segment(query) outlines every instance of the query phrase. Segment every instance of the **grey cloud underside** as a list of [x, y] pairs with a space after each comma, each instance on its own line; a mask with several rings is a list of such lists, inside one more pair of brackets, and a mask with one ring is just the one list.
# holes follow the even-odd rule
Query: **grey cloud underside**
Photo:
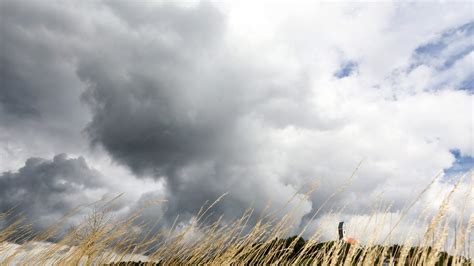
[[0, 175], [0, 213], [10, 212], [6, 222], [12, 222], [18, 220], [21, 216], [25, 216], [26, 220], [34, 225], [36, 229], [44, 229], [60, 220], [64, 215], [80, 205], [90, 204], [98, 200], [100, 200], [87, 196], [86, 192], [101, 189], [105, 185], [99, 172], [90, 168], [82, 157], [72, 159], [68, 159], [64, 153], [56, 156], [51, 160], [36, 158], [31, 158], [26, 161], [24, 166], [16, 172], [5, 172]]

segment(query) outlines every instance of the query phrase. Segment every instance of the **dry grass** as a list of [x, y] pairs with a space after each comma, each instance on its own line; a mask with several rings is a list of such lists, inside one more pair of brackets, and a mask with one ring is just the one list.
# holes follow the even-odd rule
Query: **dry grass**
[[[471, 250], [470, 236], [474, 223], [474, 215], [470, 213], [466, 222], [462, 217], [449, 217], [448, 212], [452, 205], [452, 198], [458, 190], [459, 185], [464, 182], [461, 178], [445, 197], [436, 215], [427, 216], [426, 209], [419, 214], [419, 221], [428, 220], [423, 239], [414, 245], [415, 241], [408, 232], [404, 243], [392, 246], [389, 242], [397, 228], [410, 210], [430, 188], [434, 181], [425, 188], [402, 212], [399, 218], [391, 227], [388, 233], [382, 234], [382, 227], [387, 224], [387, 214], [380, 217], [369, 217], [379, 219], [379, 226], [365, 230], [370, 236], [364, 245], [350, 245], [340, 241], [322, 241], [324, 230], [336, 230], [336, 225], [323, 223], [308, 237], [308, 224], [312, 222], [330, 198], [312, 214], [307, 225], [297, 225], [294, 216], [295, 208], [275, 210], [269, 207], [261, 216], [255, 218], [252, 209], [246, 210], [239, 219], [225, 223], [222, 216], [209, 223], [209, 214], [214, 206], [224, 199], [224, 195], [208, 206], [203, 206], [188, 226], [177, 231], [176, 224], [166, 229], [160, 228], [159, 223], [151, 225], [140, 223], [139, 218], [147, 206], [124, 219], [113, 219], [108, 215], [114, 203], [114, 199], [106, 202], [100, 202], [83, 223], [62, 233], [65, 223], [77, 210], [72, 211], [62, 219], [42, 232], [33, 234], [32, 227], [20, 219], [4, 227], [0, 232], [0, 263], [8, 265], [101, 265], [115, 262], [138, 261], [151, 265], [155, 263], [163, 265], [180, 264], [207, 264], [222, 265], [237, 264], [352, 265], [473, 265], [469, 259]], [[460, 207], [463, 213], [471, 211], [473, 178], [471, 174], [470, 187], [464, 196], [464, 205]], [[442, 251], [447, 245], [448, 239], [454, 237], [458, 240], [448, 248], [453, 257]], [[304, 193], [304, 198], [308, 197], [319, 187], [317, 182]], [[449, 224], [454, 218], [456, 222], [456, 237], [449, 228]], [[333, 197], [347, 188], [347, 182], [330, 196]], [[13, 213], [2, 213], [0, 217], [0, 222], [10, 217]], [[287, 238], [296, 228], [302, 228], [295, 237]], [[302, 199], [294, 195], [287, 204]], [[389, 205], [381, 209], [382, 213], [389, 214]], [[304, 235], [309, 238], [305, 241], [300, 237]], [[59, 237], [59, 241], [48, 242]], [[160, 202], [150, 202], [150, 204], [160, 204]]]

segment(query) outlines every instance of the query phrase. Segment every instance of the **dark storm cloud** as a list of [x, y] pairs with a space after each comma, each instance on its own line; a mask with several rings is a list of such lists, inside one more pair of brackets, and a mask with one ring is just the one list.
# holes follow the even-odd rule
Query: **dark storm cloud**
[[28, 86], [24, 80], [14, 71], [10, 67], [10, 65], [5, 58], [0, 58], [0, 82], [2, 85], [3, 89], [0, 95], [0, 104], [4, 112], [8, 114], [14, 114], [19, 117], [28, 117], [35, 116], [39, 115], [37, 108], [33, 103], [35, 103], [34, 99], [35, 97], [32, 91], [25, 90]]
[[[306, 75], [302, 72], [290, 80], [278, 83], [274, 79], [282, 74], [271, 70], [263, 70], [252, 61], [245, 61], [235, 55], [224, 39], [226, 18], [211, 5], [203, 2], [194, 7], [184, 8], [166, 4], [150, 9], [140, 5], [129, 8], [130, 2], [109, 1], [110, 8], [127, 26], [120, 35], [108, 32], [99, 35], [97, 49], [81, 58], [77, 74], [89, 87], [83, 98], [93, 109], [93, 120], [86, 129], [93, 143], [101, 144], [119, 161], [128, 165], [138, 174], [148, 170], [159, 176], [174, 175], [179, 168], [191, 163], [218, 159], [226, 160], [255, 149], [252, 132], [239, 132], [241, 125], [251, 116], [271, 126], [284, 127], [290, 124], [305, 126], [317, 124], [318, 118], [312, 111], [303, 111], [307, 105], [306, 99], [309, 95]], [[292, 90], [286, 90], [291, 83]]]
[[[74, 102], [71, 98], [77, 97], [74, 79], [68, 72], [71, 68], [71, 63], [64, 50], [70, 45], [65, 37], [60, 40], [56, 38], [74, 33], [73, 28], [74, 20], [69, 18], [56, 6], [42, 4], [38, 2], [14, 1], [2, 1], [0, 8], [1, 16], [0, 34], [1, 38], [0, 61], [0, 83], [2, 87], [0, 91], [0, 106], [4, 114], [17, 115], [21, 117], [29, 116], [48, 118], [53, 112], [64, 111], [65, 104]], [[70, 108], [75, 106], [70, 104]]]
[[[127, 8], [125, 2], [110, 2], [111, 8], [124, 21], [134, 26], [133, 30], [128, 30], [123, 37], [108, 36], [103, 41], [117, 44], [115, 48], [99, 47], [110, 50], [106, 54], [99, 57], [92, 55], [79, 64], [78, 76], [91, 85], [83, 97], [91, 106], [94, 111], [93, 121], [86, 127], [92, 142], [103, 145], [117, 160], [127, 164], [137, 173], [150, 169], [159, 174], [164, 174], [195, 158], [201, 158], [212, 151], [212, 143], [218, 146], [219, 139], [228, 119], [228, 111], [219, 109], [214, 103], [224, 107], [227, 103], [219, 103], [219, 95], [211, 94], [194, 98], [192, 90], [196, 89], [192, 83], [199, 70], [195, 60], [201, 54], [211, 54], [212, 40], [222, 35], [220, 26], [223, 22], [221, 15], [210, 6], [200, 5], [194, 9], [184, 11], [179, 8], [166, 5], [157, 9], [148, 10]], [[140, 34], [138, 29], [145, 24], [152, 27], [151, 33], [160, 37], [156, 40], [152, 37], [143, 36], [141, 40], [131, 42], [132, 35]], [[155, 20], [140, 19], [152, 15]], [[203, 107], [203, 101], [207, 101], [208, 105]], [[229, 109], [234, 104], [230, 102]]]
[[24, 166], [16, 172], [5, 172], [0, 175], [0, 214], [12, 210], [12, 215], [8, 218], [13, 220], [18, 219], [20, 214], [26, 216], [28, 222], [32, 223], [39, 228], [43, 228], [51, 225], [57, 221], [74, 208], [82, 204], [90, 204], [99, 199], [91, 197], [86, 194], [92, 191], [101, 189], [104, 185], [101, 174], [95, 170], [90, 168], [82, 157], [74, 158], [67, 158], [66, 154], [58, 154], [51, 160], [40, 158], [31, 158], [26, 161]]
[[68, 9], [66, 4], [50, 4], [40, 1], [7, 1], [0, 1], [0, 140], [0, 144], [4, 146], [13, 146], [19, 151], [16, 158], [12, 156], [11, 160], [16, 159], [21, 162], [28, 157], [55, 154], [59, 152], [75, 152], [82, 147], [81, 132], [89, 117], [86, 107], [78, 100], [85, 87], [77, 77], [74, 65], [74, 51], [77, 47], [78, 42], [71, 36], [76, 36], [81, 28], [76, 15]]
[[150, 8], [140, 5], [129, 8], [130, 3], [111, 1], [107, 4], [121, 22], [123, 29], [111, 29], [96, 36], [96, 50], [83, 55], [78, 65], [78, 76], [89, 86], [83, 97], [93, 112], [92, 122], [85, 129], [93, 144], [103, 146], [115, 160], [130, 167], [138, 176], [145, 175], [166, 180], [168, 201], [166, 215], [172, 220], [178, 213], [183, 217], [188, 217], [196, 212], [205, 201], [216, 199], [228, 190], [231, 194], [227, 200], [215, 207], [215, 212], [233, 217], [240, 215], [253, 202], [257, 202], [255, 208], [260, 211], [269, 198], [278, 197], [277, 204], [284, 202], [297, 190], [294, 186], [283, 183], [279, 176], [262, 164], [258, 165], [260, 149], [265, 150], [265, 126], [284, 127], [292, 123], [304, 126], [313, 126], [319, 122], [312, 112], [304, 110], [308, 103], [305, 99], [309, 95], [306, 74], [300, 73], [288, 80], [276, 82], [280, 75], [279, 71], [263, 69], [252, 61], [245, 61], [236, 56], [225, 41], [225, 17], [211, 5], [204, 3], [186, 8], [166, 4]]

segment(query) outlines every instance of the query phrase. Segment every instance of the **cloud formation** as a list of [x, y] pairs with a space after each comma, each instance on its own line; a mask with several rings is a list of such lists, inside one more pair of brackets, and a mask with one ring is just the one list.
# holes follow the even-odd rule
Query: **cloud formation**
[[[151, 197], [168, 197], [167, 218], [173, 220], [178, 213], [189, 219], [206, 200], [212, 200], [229, 191], [229, 198], [216, 207], [216, 213], [232, 218], [253, 204], [258, 214], [271, 199], [275, 207], [282, 207], [292, 195], [308, 188], [310, 183], [320, 179], [321, 187], [309, 200], [303, 200], [297, 218], [304, 220], [351, 174], [360, 161], [364, 161], [348, 193], [336, 197], [327, 208], [350, 204], [351, 212], [366, 213], [382, 191], [397, 211], [439, 171], [452, 167], [457, 158], [450, 151], [457, 150], [462, 158], [473, 158], [472, 115], [472, 49], [472, 15], [464, 5], [386, 3], [378, 5], [343, 4], [339, 6], [333, 5], [238, 3], [201, 2], [185, 5], [161, 2], [101, 1], [63, 1], [44, 3], [24, 1], [2, 1], [0, 73], [0, 142], [3, 151], [0, 162], [12, 170], [30, 156], [49, 157], [60, 152], [88, 155], [99, 168], [104, 166], [103, 156], [131, 170], [131, 178], [117, 181], [136, 186], [137, 204]], [[142, 191], [144, 182], [150, 177], [163, 183], [165, 189]], [[26, 176], [17, 184], [9, 173], [1, 177], [8, 187], [20, 187], [34, 177]], [[93, 189], [98, 188], [87, 176], [84, 181], [67, 181]], [[65, 195], [55, 191], [51, 197], [58, 201]], [[43, 168], [30, 162], [29, 167], [40, 173]], [[55, 184], [56, 176], [53, 172], [46, 180]]]
[[7, 220], [15, 221], [21, 216], [25, 216], [26, 220], [34, 225], [38, 229], [44, 229], [59, 221], [66, 214], [82, 204], [84, 205], [91, 204], [102, 198], [105, 192], [104, 187], [103, 178], [100, 173], [95, 170], [90, 168], [82, 157], [76, 158], [69, 158], [64, 154], [58, 154], [51, 160], [39, 158], [29, 158], [25, 163], [25, 165], [16, 172], [3, 172], [0, 176], [0, 213], [11, 212]]

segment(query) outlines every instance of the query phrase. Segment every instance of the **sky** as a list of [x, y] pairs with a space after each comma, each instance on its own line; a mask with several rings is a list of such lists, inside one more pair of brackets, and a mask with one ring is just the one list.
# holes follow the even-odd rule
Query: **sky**
[[[169, 201], [144, 212], [144, 219], [151, 221], [163, 216], [163, 226], [170, 226], [178, 214], [182, 223], [189, 221], [207, 200], [213, 201], [228, 191], [226, 198], [214, 207], [214, 212], [232, 221], [251, 206], [257, 215], [263, 212], [268, 202], [280, 209], [296, 193], [298, 200], [290, 203], [298, 226], [309, 223], [312, 228], [323, 222], [344, 219], [355, 224], [367, 218], [378, 201], [391, 206], [390, 213], [396, 216], [439, 172], [443, 176], [434, 183], [435, 190], [420, 200], [435, 212], [440, 202], [439, 193], [447, 193], [459, 177], [473, 169], [474, 18], [472, 2], [374, 2], [234, 1], [155, 1], [96, 0], [68, 1], [0, 0], [0, 211], [15, 208], [35, 221], [39, 229], [45, 227], [75, 207], [123, 193], [114, 212], [125, 216], [152, 199], [165, 199]], [[360, 163], [348, 190], [335, 196], [313, 222], [309, 218], [330, 195], [347, 181]], [[303, 195], [316, 181], [320, 186], [309, 198]], [[473, 191], [467, 182], [461, 182], [461, 191]], [[329, 211], [343, 206], [343, 210], [335, 216]], [[335, 230], [325, 237], [336, 236]]]

